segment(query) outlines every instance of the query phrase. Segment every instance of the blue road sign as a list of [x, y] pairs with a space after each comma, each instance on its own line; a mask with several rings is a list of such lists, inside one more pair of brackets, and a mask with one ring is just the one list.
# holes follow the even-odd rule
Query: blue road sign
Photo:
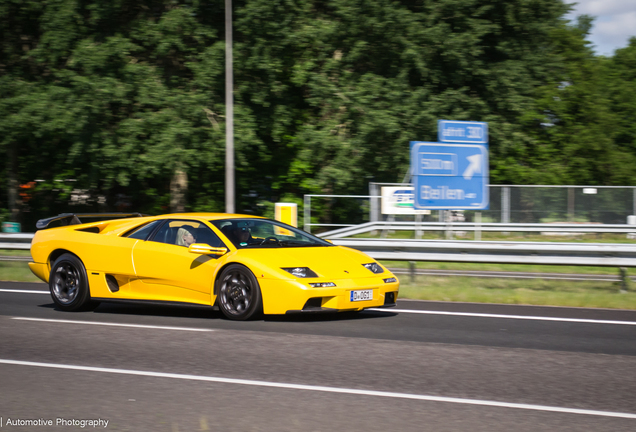
[[487, 209], [489, 205], [488, 185], [489, 181], [488, 164], [488, 145], [472, 144], [453, 144], [429, 142], [411, 142], [411, 172], [414, 179], [415, 194], [414, 209]]
[[461, 143], [484, 144], [488, 143], [488, 128], [487, 123], [482, 122], [460, 121], [438, 120], [438, 140], [441, 142], [456, 142]]

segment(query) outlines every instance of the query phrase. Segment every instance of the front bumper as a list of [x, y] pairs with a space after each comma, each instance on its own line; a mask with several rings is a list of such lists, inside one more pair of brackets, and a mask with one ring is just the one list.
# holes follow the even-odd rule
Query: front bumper
[[[324, 288], [311, 288], [307, 282], [298, 280], [287, 280], [259, 279], [263, 300], [263, 313], [268, 314], [276, 314], [318, 312], [360, 311], [367, 308], [386, 307], [394, 306], [399, 292], [399, 281], [388, 283], [383, 282], [383, 278], [391, 277], [384, 274], [383, 277], [376, 277], [356, 279], [347, 279], [335, 280], [336, 287]], [[373, 296], [372, 300], [356, 301], [350, 301], [352, 290], [369, 290], [373, 290]]]

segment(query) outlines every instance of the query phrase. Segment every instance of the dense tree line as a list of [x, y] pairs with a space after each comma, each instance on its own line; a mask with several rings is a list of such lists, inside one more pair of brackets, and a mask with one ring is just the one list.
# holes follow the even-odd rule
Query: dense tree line
[[[633, 185], [636, 177], [636, 38], [609, 58], [595, 55], [585, 39], [593, 20], [585, 15], [572, 23], [563, 18], [569, 9], [562, 0], [234, 0], [235, 123], [237, 210], [267, 215], [276, 200], [300, 201], [304, 193], [366, 193], [369, 181], [400, 182], [409, 165], [408, 143], [412, 140], [436, 140], [438, 119], [472, 120], [489, 122], [491, 184], [548, 184]], [[30, 224], [37, 218], [66, 211], [131, 210], [156, 214], [171, 211], [171, 185], [184, 184], [186, 211], [224, 211], [225, 98], [224, 93], [224, 0], [0, 0], [0, 151], [4, 160], [0, 167], [1, 215]]]

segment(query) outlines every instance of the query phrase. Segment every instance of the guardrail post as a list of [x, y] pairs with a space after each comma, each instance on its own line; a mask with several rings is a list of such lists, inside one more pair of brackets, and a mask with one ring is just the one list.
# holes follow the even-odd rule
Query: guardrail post
[[619, 271], [621, 282], [621, 287], [620, 291], [624, 293], [628, 291], [629, 291], [631, 281], [629, 277], [627, 272], [627, 268], [623, 267], [619, 267]]
[[387, 237], [387, 235], [391, 233], [392, 229], [391, 223], [395, 221], [395, 216], [392, 214], [390, 214], [387, 219], [388, 220], [386, 221], [390, 223], [386, 225], [385, 226], [381, 232], [380, 237], [381, 238], [383, 239]]
[[409, 261], [409, 269], [410, 279], [411, 283], [415, 283], [416, 273], [416, 263], [413, 261]]
[[448, 240], [452, 240], [453, 238], [453, 231], [452, 220], [453, 218], [451, 210], [447, 210], [443, 212], [447, 213], [446, 214], [445, 221], [446, 219], [446, 239]]

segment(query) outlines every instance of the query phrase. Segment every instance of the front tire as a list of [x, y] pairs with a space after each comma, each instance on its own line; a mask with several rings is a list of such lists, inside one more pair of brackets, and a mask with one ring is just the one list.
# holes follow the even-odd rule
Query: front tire
[[259, 284], [256, 278], [250, 270], [243, 265], [233, 264], [223, 270], [218, 281], [218, 294], [217, 303], [221, 311], [225, 317], [231, 320], [246, 320], [259, 316], [262, 312], [262, 297]]
[[56, 260], [51, 269], [49, 280], [49, 286], [52, 299], [59, 308], [65, 311], [77, 311], [87, 309], [92, 305], [91, 301], [90, 292], [86, 270], [80, 259], [74, 255], [67, 253], [62, 255]]

